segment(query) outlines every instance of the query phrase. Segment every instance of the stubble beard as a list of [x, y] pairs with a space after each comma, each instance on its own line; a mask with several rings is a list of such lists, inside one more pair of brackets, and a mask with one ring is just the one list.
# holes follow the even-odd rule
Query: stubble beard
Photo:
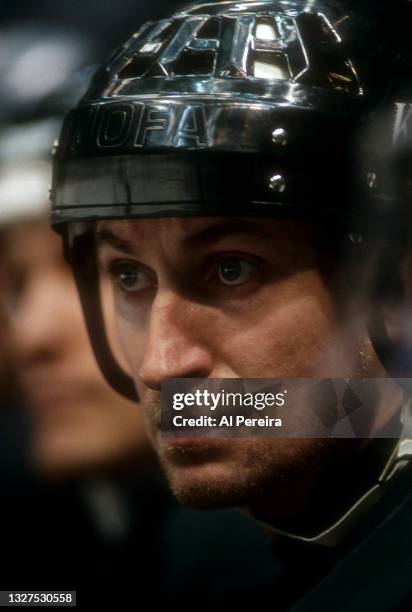
[[205, 439], [205, 445], [197, 444], [195, 449], [172, 449], [167, 446], [167, 440], [160, 444], [155, 440], [157, 428], [160, 428], [161, 418], [160, 392], [147, 390], [144, 400], [144, 415], [149, 434], [172, 492], [180, 503], [201, 509], [208, 509], [247, 505], [275, 498], [280, 511], [288, 506], [288, 499], [296, 497], [295, 489], [301, 490], [303, 480], [310, 481], [307, 474], [317, 474], [320, 463], [320, 459], [331, 452], [331, 445], [323, 440], [274, 439], [238, 438], [220, 438], [216, 445]]

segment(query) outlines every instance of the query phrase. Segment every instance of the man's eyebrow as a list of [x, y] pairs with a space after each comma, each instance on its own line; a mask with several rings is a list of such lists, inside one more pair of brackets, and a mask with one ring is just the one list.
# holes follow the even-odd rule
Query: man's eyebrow
[[124, 253], [129, 255], [133, 255], [134, 251], [132, 245], [127, 241], [121, 238], [106, 227], [101, 229], [97, 230], [96, 237], [97, 248], [108, 245]]
[[241, 234], [261, 239], [270, 238], [276, 238], [276, 232], [273, 228], [263, 227], [252, 222], [252, 220], [235, 219], [207, 227], [191, 234], [183, 239], [184, 244], [190, 245], [194, 245], [199, 242], [206, 243], [214, 242], [223, 237], [230, 235], [237, 235]]
[[[183, 244], [188, 247], [194, 247], [200, 243], [204, 246], [227, 236], [241, 234], [250, 237], [261, 239], [271, 238], [276, 239], [277, 231], [273, 228], [263, 227], [255, 223], [251, 220], [233, 219], [225, 222], [212, 225], [194, 232], [188, 235], [183, 238]], [[128, 255], [135, 255], [135, 251], [131, 243], [116, 234], [106, 227], [103, 227], [96, 232], [97, 247], [108, 245]]]

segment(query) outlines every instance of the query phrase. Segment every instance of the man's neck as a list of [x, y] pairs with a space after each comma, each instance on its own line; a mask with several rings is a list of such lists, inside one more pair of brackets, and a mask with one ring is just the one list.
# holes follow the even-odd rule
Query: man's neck
[[[252, 508], [253, 515], [271, 527], [273, 531], [304, 541], [333, 546], [343, 541], [365, 515], [367, 515], [383, 494], [384, 484], [399, 458], [402, 429], [402, 425], [399, 421], [399, 438], [377, 438], [369, 440], [355, 453], [343, 455], [332, 462], [310, 486], [310, 493], [305, 495], [298, 509], [291, 509], [290, 518], [279, 519], [279, 515], [272, 513], [270, 505], [258, 505]], [[405, 443], [402, 450], [405, 454]], [[393, 428], [393, 422], [389, 425]]]

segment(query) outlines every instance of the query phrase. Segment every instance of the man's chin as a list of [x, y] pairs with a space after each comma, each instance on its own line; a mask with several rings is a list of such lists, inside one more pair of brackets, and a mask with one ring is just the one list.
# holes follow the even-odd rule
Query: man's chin
[[245, 483], [241, 483], [234, 473], [223, 464], [203, 464], [180, 466], [172, 465], [163, 459], [161, 462], [172, 492], [180, 503], [199, 509], [214, 509], [241, 505], [245, 504], [250, 494], [250, 487]]
[[223, 490], [221, 487], [217, 487], [216, 483], [198, 482], [187, 483], [176, 480], [169, 479], [169, 483], [173, 494], [180, 503], [199, 510], [218, 509], [244, 505], [248, 496], [240, 495], [238, 491], [232, 490], [228, 488]]

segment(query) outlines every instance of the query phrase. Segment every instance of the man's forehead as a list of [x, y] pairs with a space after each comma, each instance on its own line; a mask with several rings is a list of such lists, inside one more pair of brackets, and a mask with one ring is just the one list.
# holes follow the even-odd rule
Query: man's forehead
[[201, 217], [185, 218], [169, 217], [171, 218], [142, 219], [108, 220], [99, 222], [98, 227], [98, 232], [109, 230], [116, 234], [128, 235], [131, 238], [135, 238], [142, 239], [154, 232], [165, 231], [172, 231], [178, 235], [185, 236], [191, 233], [198, 231], [207, 226], [218, 224], [228, 220], [223, 218], [212, 218], [210, 219]]
[[209, 239], [218, 238], [225, 234], [253, 234], [263, 238], [278, 238], [296, 231], [301, 232], [309, 229], [306, 223], [281, 219], [267, 218], [232, 217], [169, 217], [171, 218], [147, 219], [111, 220], [105, 220], [98, 223], [97, 230], [98, 234], [109, 232], [130, 241], [142, 241], [164, 234], [175, 239], [183, 241], [194, 238], [199, 239]]

